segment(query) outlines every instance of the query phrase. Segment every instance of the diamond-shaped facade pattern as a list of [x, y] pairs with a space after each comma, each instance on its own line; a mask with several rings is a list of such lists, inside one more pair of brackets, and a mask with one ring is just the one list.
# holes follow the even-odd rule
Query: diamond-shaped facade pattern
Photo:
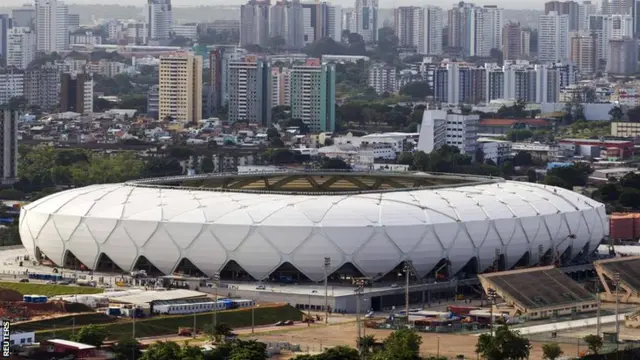
[[216, 192], [197, 189], [187, 190], [113, 184], [91, 186], [58, 193], [24, 206], [21, 211], [19, 227], [22, 241], [30, 254], [35, 256], [36, 249], [56, 263], [61, 265], [67, 250], [88, 266], [97, 266], [98, 257], [103, 253], [124, 270], [130, 270], [140, 255], [166, 273], [170, 273], [184, 257], [210, 276], [232, 259], [254, 277], [263, 280], [285, 262], [289, 262], [312, 280], [319, 281], [324, 277], [323, 258], [331, 257], [330, 273], [349, 261], [367, 276], [374, 278], [384, 275], [405, 259], [411, 259], [419, 276], [427, 275], [443, 259], [450, 259], [452, 271], [459, 271], [475, 256], [480, 272], [492, 265], [498, 255], [504, 255], [508, 266], [513, 266], [528, 251], [531, 264], [538, 261], [540, 249], [545, 253], [551, 249], [562, 253], [571, 245], [571, 256], [576, 256], [588, 244], [589, 251], [594, 251], [609, 229], [603, 205], [575, 193], [548, 186], [507, 181], [499, 183], [434, 190], [418, 190], [357, 195], [287, 195], [237, 193], [232, 191]]

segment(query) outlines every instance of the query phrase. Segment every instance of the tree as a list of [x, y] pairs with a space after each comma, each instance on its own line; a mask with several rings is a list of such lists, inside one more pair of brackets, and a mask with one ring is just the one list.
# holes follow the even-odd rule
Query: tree
[[322, 169], [339, 170], [346, 170], [351, 168], [351, 166], [347, 164], [344, 160], [337, 158], [323, 158], [320, 164], [320, 168]]
[[542, 346], [543, 354], [544, 358], [548, 359], [549, 360], [555, 360], [560, 357], [563, 353], [563, 352], [560, 346], [556, 343], [547, 343]]
[[587, 345], [590, 352], [594, 354], [599, 354], [599, 352], [603, 345], [603, 340], [601, 336], [591, 334], [584, 337], [583, 339]]
[[428, 96], [432, 95], [428, 82], [412, 82], [405, 85], [400, 89], [399, 94], [409, 96], [413, 99], [420, 100], [424, 100]]
[[206, 154], [200, 163], [200, 169], [201, 173], [205, 174], [214, 172], [215, 167], [213, 161], [213, 159], [211, 155], [207, 155]]
[[604, 202], [609, 202], [618, 201], [619, 198], [622, 192], [621, 186], [617, 183], [607, 182], [609, 183], [604, 184], [599, 188], [600, 200]]
[[181, 359], [181, 348], [177, 343], [173, 342], [158, 342], [153, 344], [148, 347], [146, 352], [138, 360], [176, 360]]
[[561, 178], [557, 176], [551, 175], [546, 175], [544, 178], [543, 183], [547, 185], [559, 187], [569, 189], [571, 189], [565, 181]]
[[383, 345], [383, 349], [380, 353], [375, 355], [374, 359], [379, 360], [420, 360], [420, 346], [422, 339], [414, 330], [404, 329], [396, 330], [385, 339]]
[[515, 156], [514, 155], [513, 162], [514, 166], [529, 166], [533, 165], [533, 161], [531, 153], [522, 151], [518, 151]]
[[476, 347], [476, 352], [480, 354], [488, 360], [525, 359], [529, 357], [531, 346], [529, 340], [524, 337], [517, 331], [511, 330], [505, 325], [497, 328], [494, 335], [487, 333], [480, 335]]
[[623, 119], [624, 114], [620, 106], [615, 106], [611, 108], [611, 110], [607, 113], [610, 115], [611, 119], [611, 121], [619, 121]]
[[102, 345], [107, 336], [105, 329], [92, 324], [83, 327], [75, 334], [71, 336], [71, 340], [77, 342], [94, 346], [99, 347]]
[[619, 201], [621, 205], [635, 209], [640, 208], [640, 190], [631, 188], [625, 188], [622, 192], [619, 197]]
[[216, 342], [219, 342], [232, 333], [232, 328], [225, 323], [218, 323], [213, 329], [213, 337], [215, 338]]
[[367, 335], [359, 338], [359, 345], [361, 349], [363, 349], [364, 352], [369, 353], [373, 348], [376, 342], [375, 336], [371, 335]]
[[398, 164], [408, 165], [412, 165], [413, 163], [413, 154], [410, 152], [403, 152], [398, 156], [397, 161]]
[[359, 360], [360, 356], [357, 350], [353, 348], [345, 346], [337, 346], [325, 350], [323, 353], [316, 355], [299, 355], [292, 360]]
[[135, 360], [141, 358], [140, 343], [136, 339], [129, 337], [125, 337], [118, 341], [112, 348], [114, 355], [116, 360]]

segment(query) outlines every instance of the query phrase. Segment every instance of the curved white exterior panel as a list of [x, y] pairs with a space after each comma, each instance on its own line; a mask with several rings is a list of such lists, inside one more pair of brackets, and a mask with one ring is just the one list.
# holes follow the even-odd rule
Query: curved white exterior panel
[[561, 254], [571, 245], [571, 255], [575, 256], [588, 244], [588, 251], [594, 250], [609, 230], [604, 205], [576, 193], [559, 188], [527, 183], [508, 182], [438, 189], [424, 189], [351, 195], [304, 195], [258, 194], [129, 186], [125, 184], [96, 185], [57, 193], [22, 207], [20, 219], [20, 234], [24, 245], [32, 256], [38, 249], [57, 264], [62, 264], [67, 250], [88, 267], [95, 268], [101, 253], [105, 254], [124, 270], [132, 269], [138, 258], [143, 256], [164, 273], [172, 273], [183, 258], [187, 258], [208, 276], [223, 268], [232, 259], [256, 279], [263, 279], [285, 262], [291, 263], [311, 279], [317, 281], [324, 278], [323, 259], [328, 256], [332, 258], [330, 273], [349, 261], [366, 276], [375, 278], [385, 275], [404, 260], [411, 259], [419, 276], [426, 275], [443, 258], [450, 259], [452, 272], [457, 272], [475, 256], [481, 271], [491, 266], [498, 252], [504, 255], [508, 269], [529, 252], [532, 263], [538, 261], [540, 248], [545, 252], [557, 246]]

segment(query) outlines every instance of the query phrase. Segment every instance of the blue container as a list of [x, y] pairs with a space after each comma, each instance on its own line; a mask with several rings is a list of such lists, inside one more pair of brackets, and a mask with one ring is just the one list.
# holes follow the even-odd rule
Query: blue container
[[32, 296], [28, 295], [24, 295], [23, 297], [23, 301], [26, 303], [30, 303], [34, 302], [32, 300]]
[[121, 309], [119, 308], [109, 308], [108, 311], [108, 315], [111, 316], [121, 316]]

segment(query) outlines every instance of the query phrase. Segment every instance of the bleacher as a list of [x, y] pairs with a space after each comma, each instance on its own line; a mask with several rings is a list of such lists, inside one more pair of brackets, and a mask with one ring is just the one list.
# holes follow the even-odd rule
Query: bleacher
[[640, 257], [629, 257], [627, 258], [618, 258], [596, 262], [597, 266], [595, 267], [601, 267], [608, 278], [613, 279], [615, 273], [619, 273], [620, 278], [620, 282], [637, 294], [640, 293]]
[[512, 302], [528, 312], [534, 309], [549, 308], [589, 301], [594, 301], [595, 296], [560, 270], [554, 267], [542, 267], [538, 268], [502, 272], [479, 275], [484, 288], [493, 288], [506, 302]]

